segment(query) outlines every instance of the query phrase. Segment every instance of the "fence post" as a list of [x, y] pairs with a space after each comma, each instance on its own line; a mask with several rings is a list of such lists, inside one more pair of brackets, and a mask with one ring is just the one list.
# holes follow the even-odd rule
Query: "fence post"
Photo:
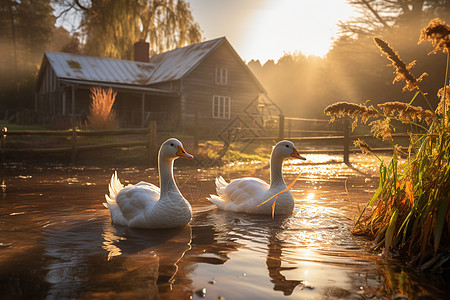
[[71, 155], [71, 162], [72, 164], [76, 164], [77, 156], [77, 128], [75, 127], [72, 128], [71, 141], [72, 148]]
[[199, 142], [199, 114], [197, 109], [195, 112], [195, 120], [194, 137], [194, 147], [195, 151], [197, 151]]
[[280, 114], [279, 117], [279, 140], [283, 140], [284, 138], [284, 124], [285, 119], [283, 114]]
[[5, 160], [5, 156], [6, 140], [7, 127], [3, 127], [3, 129], [1, 131], [1, 158], [2, 164]]
[[149, 162], [152, 166], [156, 165], [157, 161], [157, 157], [156, 140], [156, 121], [152, 120], [149, 124], [148, 135], [148, 146], [147, 146], [149, 158]]
[[343, 132], [344, 136], [343, 141], [344, 144], [343, 145], [344, 149], [343, 156], [344, 163], [347, 165], [350, 165], [349, 156], [350, 148], [349, 150], [350, 138], [350, 133], [349, 122], [348, 118], [345, 118], [344, 121], [344, 127]]
[[292, 138], [293, 134], [292, 136], [292, 120], [290, 119], [288, 119], [287, 126], [288, 130], [287, 128], [287, 138]]

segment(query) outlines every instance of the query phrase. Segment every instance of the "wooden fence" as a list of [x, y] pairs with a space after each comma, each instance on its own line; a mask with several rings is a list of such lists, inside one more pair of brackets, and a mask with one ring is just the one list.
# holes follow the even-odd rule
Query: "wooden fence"
[[[370, 140], [375, 138], [370, 134], [351, 134], [349, 119], [345, 119], [340, 123], [334, 123], [330, 124], [329, 120], [323, 119], [295, 118], [280, 115], [278, 121], [278, 136], [262, 136], [248, 139], [250, 140], [279, 140], [288, 139], [294, 142], [306, 142], [327, 144], [334, 147], [325, 147], [321, 149], [301, 149], [301, 154], [341, 154], [343, 157], [343, 162], [350, 165], [350, 154], [359, 152], [360, 149], [352, 146], [352, 142], [359, 138]], [[388, 152], [394, 149], [391, 147], [373, 147], [371, 151], [378, 152]], [[405, 133], [393, 133], [391, 137], [396, 138], [409, 138], [409, 134]], [[311, 125], [305, 126], [295, 126], [300, 123], [308, 123]], [[403, 150], [407, 147], [401, 147]], [[334, 130], [331, 126], [335, 126]]]
[[[149, 162], [154, 163], [157, 151], [156, 138], [156, 122], [152, 120], [148, 128], [140, 129], [99, 130], [80, 130], [76, 129], [66, 130], [20, 130], [8, 131], [5, 127], [1, 132], [1, 149], [0, 149], [2, 161], [4, 161], [5, 157], [8, 153], [41, 154], [39, 153], [70, 153], [71, 163], [76, 163], [79, 152], [92, 150], [107, 149], [122, 147], [130, 147], [143, 146], [147, 147], [149, 155]], [[67, 137], [70, 141], [70, 146], [60, 147], [22, 148], [7, 148], [7, 137], [11, 136], [32, 136], [36, 137], [43, 136], [52, 136]], [[100, 143], [84, 145], [78, 143], [79, 137], [84, 136], [94, 137], [107, 136], [116, 136], [141, 135], [145, 138], [139, 141], [132, 141], [124, 139], [122, 142], [104, 143]]]
[[[140, 129], [105, 130], [99, 131], [70, 129], [72, 130], [12, 131], [2, 130], [1, 135], [1, 144], [0, 153], [3, 162], [7, 153], [26, 153], [30, 154], [66, 152], [70, 154], [71, 162], [76, 163], [77, 157], [80, 152], [92, 150], [117, 148], [118, 147], [126, 147], [145, 146], [148, 150], [150, 163], [154, 165], [158, 146], [156, 143], [156, 121], [151, 121], [148, 128]], [[348, 119], [342, 123], [338, 123], [330, 124], [328, 120], [322, 119], [291, 118], [280, 115], [275, 130], [266, 131], [273, 134], [270, 137], [262, 134], [256, 137], [246, 138], [250, 141], [266, 140], [269, 141], [287, 139], [300, 143], [308, 142], [316, 149], [305, 149], [301, 147], [301, 154], [342, 154], [344, 163], [350, 164], [350, 154], [360, 150], [352, 146], [352, 140], [359, 138], [370, 139], [374, 137], [370, 134], [356, 135], [351, 134]], [[28, 148], [7, 148], [7, 136], [62, 136], [67, 137], [70, 142], [70, 146], [62, 147]], [[79, 137], [84, 136], [106, 136], [108, 135], [114, 136], [137, 135], [141, 135], [145, 137], [137, 141], [132, 141], [124, 139], [124, 141], [111, 143], [100, 143], [85, 145], [78, 143]], [[392, 147], [372, 147], [373, 152], [382, 152], [392, 151]], [[394, 138], [409, 137], [407, 133], [392, 134]], [[194, 138], [194, 144], [203, 138], [196, 135]], [[239, 141], [246, 141], [245, 137]], [[299, 125], [300, 123], [309, 125]]]

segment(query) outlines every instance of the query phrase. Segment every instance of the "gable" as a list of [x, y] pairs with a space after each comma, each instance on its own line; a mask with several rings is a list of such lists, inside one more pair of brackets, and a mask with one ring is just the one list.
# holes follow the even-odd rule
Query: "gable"
[[152, 56], [149, 62], [157, 66], [149, 78], [146, 84], [152, 84], [180, 79], [185, 76], [194, 68], [214, 49], [219, 45], [222, 44], [225, 39], [224, 37], [212, 40], [187, 46]]
[[241, 68], [243, 73], [247, 75], [255, 84], [261, 91], [266, 92], [263, 86], [262, 85], [250, 69], [244, 62], [229, 42], [228, 42], [223, 46], [227, 48], [227, 49], [234, 58], [236, 62]]
[[187, 76], [197, 68], [206, 59], [217, 52], [220, 48], [221, 52], [225, 51], [234, 57], [236, 64], [239, 64], [243, 72], [247, 74], [250, 78], [260, 90], [265, 92], [264, 88], [248, 67], [243, 61], [225, 37], [224, 37], [188, 46], [153, 56], [150, 60], [150, 62], [158, 66], [155, 71], [149, 79], [148, 83], [149, 85], [167, 81], [178, 80]]

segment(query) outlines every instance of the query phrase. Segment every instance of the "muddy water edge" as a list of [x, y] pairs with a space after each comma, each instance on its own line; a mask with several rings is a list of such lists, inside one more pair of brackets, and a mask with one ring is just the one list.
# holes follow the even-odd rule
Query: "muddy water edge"
[[190, 166], [175, 169], [174, 173], [180, 190], [193, 206], [193, 219], [188, 227], [165, 230], [139, 230], [111, 225], [109, 211], [102, 205], [111, 174], [116, 170], [123, 184], [136, 183], [142, 180], [158, 184], [157, 169], [125, 168], [113, 169], [80, 167], [5, 165], [1, 171], [0, 218], [0, 295], [10, 298], [80, 298], [200, 299], [205, 297], [209, 299], [278, 299], [289, 297], [297, 299], [346, 298], [353, 299], [390, 298], [394, 297], [444, 299], [450, 291], [448, 274], [422, 274], [403, 266], [399, 260], [386, 260], [370, 249], [373, 245], [369, 240], [351, 234], [352, 226], [357, 215], [378, 184], [374, 162], [355, 158], [354, 169], [338, 163], [284, 163], [285, 182], [291, 182], [300, 171], [301, 176], [291, 190], [296, 201], [293, 216], [274, 218], [219, 211], [206, 200], [207, 195], [214, 193], [214, 178], [221, 174], [226, 180], [249, 175], [269, 181], [269, 170], [266, 163], [258, 162], [234, 164], [219, 168], [200, 169]]

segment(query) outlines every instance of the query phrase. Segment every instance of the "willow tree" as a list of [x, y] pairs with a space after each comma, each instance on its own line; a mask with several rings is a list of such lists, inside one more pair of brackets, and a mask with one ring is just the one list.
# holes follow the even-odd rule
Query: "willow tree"
[[90, 55], [126, 59], [132, 59], [133, 45], [136, 41], [143, 39], [149, 42], [152, 53], [157, 53], [199, 42], [202, 38], [199, 26], [194, 20], [188, 3], [184, 0], [139, 0], [135, 1], [129, 0], [118, 1], [112, 0], [93, 0], [89, 1], [71, 0], [59, 0], [55, 2], [60, 6], [61, 16], [71, 12], [77, 12], [81, 18], [80, 29], [85, 38], [85, 53]]

